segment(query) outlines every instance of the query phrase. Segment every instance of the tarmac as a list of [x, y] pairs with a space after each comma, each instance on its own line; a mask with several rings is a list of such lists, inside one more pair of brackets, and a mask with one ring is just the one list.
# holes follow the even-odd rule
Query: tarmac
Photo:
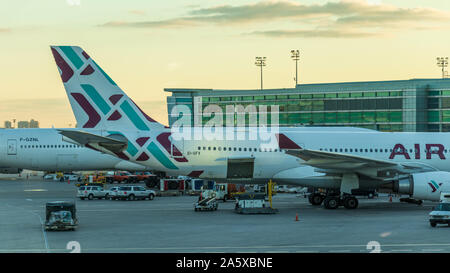
[[[426, 253], [450, 252], [450, 228], [445, 225], [431, 228], [428, 221], [428, 214], [435, 203], [425, 202], [421, 205], [402, 203], [395, 197], [391, 203], [386, 195], [373, 199], [361, 198], [359, 208], [355, 210], [348, 210], [342, 207], [336, 210], [330, 210], [310, 205], [305, 197], [294, 194], [279, 193], [273, 197], [273, 207], [279, 210], [278, 214], [260, 215], [242, 215], [234, 212], [235, 201], [224, 202], [220, 201], [218, 211], [195, 212], [193, 205], [198, 198], [194, 196], [157, 197], [153, 200], [129, 201], [95, 200], [80, 200], [76, 198], [76, 187], [73, 183], [50, 181], [44, 181], [38, 178], [5, 178], [0, 180], [0, 253], [67, 253], [73, 251], [87, 253], [180, 253], [188, 252], [219, 253], [359, 253], [379, 252]], [[42, 225], [45, 220], [45, 202], [67, 200], [76, 202], [79, 227], [76, 231], [45, 231]]]

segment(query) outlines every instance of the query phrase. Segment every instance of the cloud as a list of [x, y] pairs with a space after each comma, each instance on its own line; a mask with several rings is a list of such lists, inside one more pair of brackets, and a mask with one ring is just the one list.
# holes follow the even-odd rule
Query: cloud
[[365, 32], [358, 32], [338, 30], [272, 30], [268, 31], [256, 31], [247, 34], [252, 35], [272, 37], [289, 38], [297, 37], [310, 38], [361, 38], [381, 36], [382, 34], [377, 33]]
[[142, 16], [146, 15], [146, 12], [142, 10], [130, 10], [129, 13], [136, 15]]
[[[263, 1], [255, 3], [235, 6], [229, 5], [224, 5], [205, 8], [196, 8], [188, 12], [185, 16], [162, 20], [134, 22], [109, 22], [101, 25], [111, 27], [168, 28], [181, 28], [207, 26], [237, 27], [240, 31], [244, 26], [254, 29], [247, 34], [261, 35], [273, 37], [339, 37], [352, 38], [378, 36], [385, 32], [398, 30], [427, 28], [427, 24], [438, 23], [450, 23], [450, 13], [430, 8], [403, 8], [379, 2], [375, 3], [361, 0], [342, 0], [338, 2], [329, 2], [322, 4], [314, 4], [308, 5], [285, 0], [281, 1]], [[266, 27], [278, 23], [285, 26], [285, 29], [271, 30]]]

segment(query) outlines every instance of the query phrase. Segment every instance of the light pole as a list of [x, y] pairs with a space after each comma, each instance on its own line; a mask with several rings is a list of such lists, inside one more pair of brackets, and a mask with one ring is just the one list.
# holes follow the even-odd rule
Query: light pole
[[445, 67], [448, 67], [448, 57], [437, 57], [437, 66], [442, 68], [442, 78], [445, 78], [446, 77], [445, 72]]
[[260, 67], [261, 75], [261, 91], [263, 88], [263, 66], [266, 66], [266, 57], [256, 57], [255, 65]]
[[297, 87], [298, 81], [298, 62], [300, 54], [299, 55], [299, 50], [291, 50], [291, 57], [296, 63], [296, 68], [295, 81]]

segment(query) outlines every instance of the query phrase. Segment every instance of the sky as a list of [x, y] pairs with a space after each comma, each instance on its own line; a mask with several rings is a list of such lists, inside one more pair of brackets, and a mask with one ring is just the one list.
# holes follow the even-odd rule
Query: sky
[[166, 1], [132, 0], [122, 1], [100, 0], [0, 0], [0, 126], [7, 120], [38, 120], [41, 127], [69, 127], [75, 125], [75, 120], [50, 50], [49, 45], [80, 45], [149, 116], [167, 125], [166, 88], [259, 89], [259, 68], [254, 65], [256, 56], [265, 56], [267, 65], [264, 69], [264, 88], [294, 88], [295, 64], [290, 57], [290, 51], [297, 48], [300, 52], [299, 71], [299, 83], [313, 83], [390, 80], [418, 78], [439, 78], [442, 74], [436, 63], [436, 57], [450, 56], [450, 0], [250, 0], [176, 0]]

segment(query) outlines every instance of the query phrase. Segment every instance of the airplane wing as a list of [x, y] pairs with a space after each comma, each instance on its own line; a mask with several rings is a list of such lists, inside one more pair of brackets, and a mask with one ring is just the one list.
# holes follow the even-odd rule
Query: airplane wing
[[379, 170], [391, 170], [398, 173], [406, 173], [421, 172], [433, 170], [437, 170], [427, 165], [415, 163], [416, 164], [403, 163], [399, 163], [376, 159], [366, 157], [362, 156], [331, 152], [303, 149], [285, 149], [287, 154], [300, 158], [304, 161], [303, 164], [322, 169], [326, 173], [328, 169], [331, 172], [349, 172], [349, 171], [366, 174], [370, 173], [379, 175]]
[[117, 153], [127, 149], [128, 141], [118, 140], [113, 138], [100, 136], [90, 133], [84, 131], [76, 130], [59, 130], [59, 133], [64, 136], [82, 145], [92, 145], [99, 146], [108, 150], [114, 153]]

